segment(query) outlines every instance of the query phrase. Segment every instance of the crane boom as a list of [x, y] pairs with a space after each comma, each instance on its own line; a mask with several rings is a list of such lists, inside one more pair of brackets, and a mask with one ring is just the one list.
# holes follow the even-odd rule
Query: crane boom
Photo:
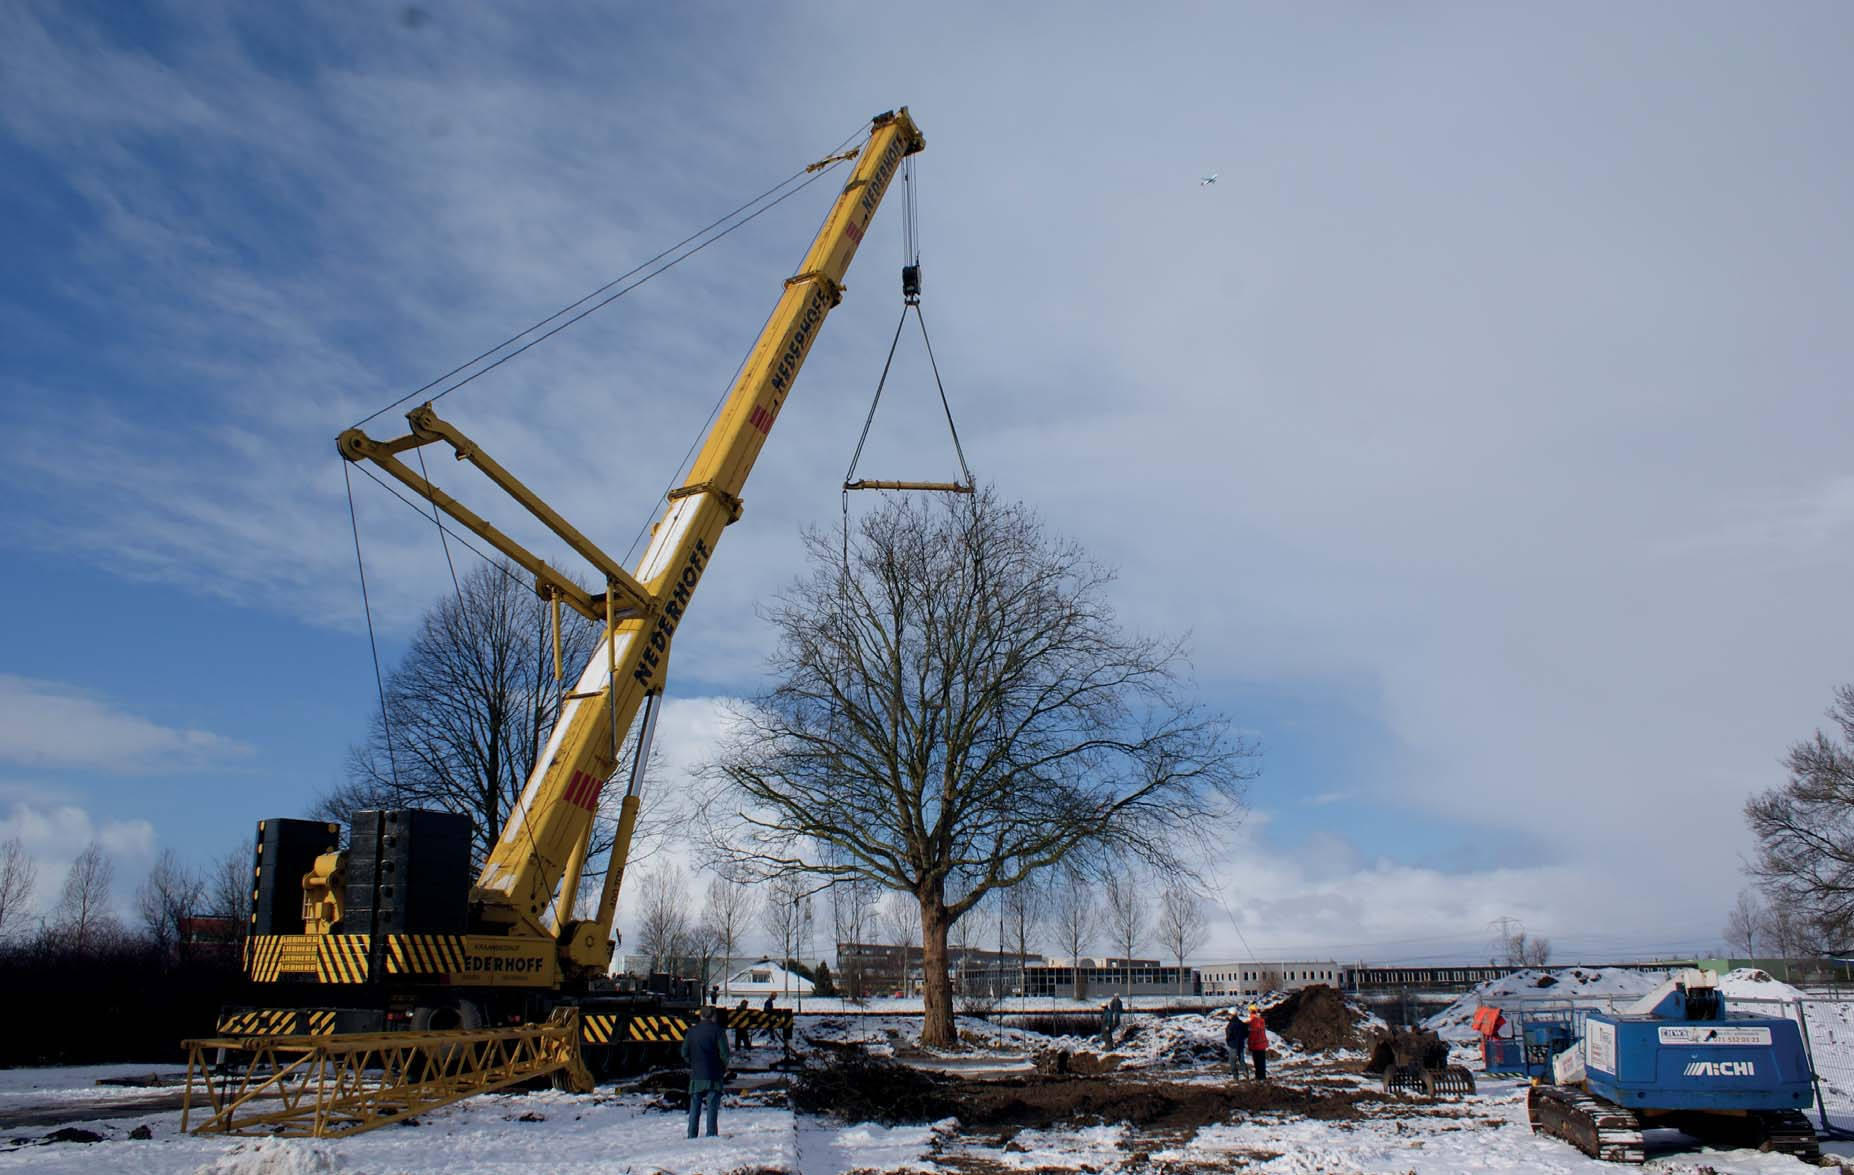
[[[563, 701], [551, 735], [474, 883], [469, 885], [470, 820], [454, 812], [372, 808], [354, 813], [344, 849], [340, 824], [282, 818], [260, 822], [254, 847], [251, 904], [242, 964], [269, 1006], [228, 1014], [226, 1031], [290, 1034], [452, 1030], [535, 1019], [562, 1005], [576, 1006], [584, 1045], [618, 1064], [641, 1048], [662, 1050], [681, 1037], [680, 1020], [654, 1014], [673, 1005], [609, 977], [613, 919], [640, 806], [640, 792], [673, 642], [725, 528], [740, 517], [742, 489], [829, 311], [840, 301], [845, 273], [902, 161], [925, 143], [905, 108], [875, 117], [865, 146], [812, 167], [855, 157], [848, 179], [751, 350], [683, 484], [672, 491], [640, 562], [629, 572], [427, 402], [407, 413], [408, 434], [379, 441], [352, 427], [336, 441], [345, 459], [375, 465], [533, 575], [557, 620], [562, 605], [604, 626], [594, 652]], [[470, 463], [591, 566], [604, 591], [590, 591], [405, 464], [402, 453], [441, 441]], [[595, 915], [577, 920], [575, 908], [596, 814], [633, 726], [637, 726], [614, 846]], [[759, 1027], [790, 1031], [790, 1015], [755, 1012]]]
[[[633, 577], [653, 602], [648, 612], [611, 622], [567, 700], [545, 749], [478, 880], [475, 895], [487, 921], [509, 923], [516, 934], [556, 933], [582, 967], [610, 960], [609, 932], [639, 802], [636, 771], [621, 808], [620, 827], [598, 913], [591, 926], [570, 921], [574, 893], [563, 891], [563, 881], [576, 884], [602, 791], [619, 767], [614, 753], [643, 705], [662, 691], [672, 641], [726, 526], [741, 514], [741, 490], [828, 312], [840, 301], [844, 275], [902, 159], [925, 146], [919, 131], [905, 109], [875, 119], [869, 142], [749, 355], [683, 486], [673, 492]], [[624, 594], [621, 588], [606, 595], [608, 609]]]

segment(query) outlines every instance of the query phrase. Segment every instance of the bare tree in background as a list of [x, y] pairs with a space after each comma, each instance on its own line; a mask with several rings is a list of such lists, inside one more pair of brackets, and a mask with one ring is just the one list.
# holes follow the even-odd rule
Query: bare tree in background
[[240, 927], [239, 934], [242, 938], [251, 911], [254, 863], [252, 849], [242, 843], [213, 864], [206, 879], [205, 899], [212, 913], [234, 919]]
[[736, 732], [712, 767], [707, 828], [730, 860], [765, 874], [859, 875], [915, 898], [923, 925], [923, 1044], [950, 1045], [954, 1039], [947, 944], [950, 927], [986, 897], [1060, 861], [1101, 874], [1110, 860], [1127, 856], [1181, 870], [1180, 841], [1205, 836], [1236, 810], [1251, 751], [1223, 720], [1190, 703], [1182, 646], [1124, 633], [1107, 597], [1112, 577], [1071, 543], [1054, 539], [1029, 510], [987, 492], [933, 503], [895, 496], [864, 517], [847, 545], [837, 532], [809, 534], [810, 575], [785, 595], [772, 616], [782, 638], [773, 662], [779, 685], [740, 714]]
[[974, 966], [973, 954], [981, 949], [987, 920], [982, 917], [983, 906], [972, 906], [966, 910], [965, 915], [953, 922], [948, 931], [948, 942], [957, 958], [953, 965], [955, 974], [955, 990], [961, 995], [972, 995], [970, 976]]
[[652, 973], [673, 972], [677, 960], [687, 956], [691, 923], [686, 878], [681, 867], [666, 865], [644, 874], [637, 888], [637, 900], [633, 922], [633, 934], [638, 952], [647, 958]]
[[1175, 960], [1178, 971], [1178, 991], [1184, 993], [1186, 957], [1201, 945], [1205, 922], [1203, 902], [1200, 896], [1186, 885], [1175, 882], [1163, 890], [1160, 897], [1158, 915], [1158, 938]]
[[1024, 987], [1024, 963], [1034, 943], [1038, 941], [1048, 904], [1046, 880], [1038, 874], [1022, 883], [1002, 892], [1004, 920], [1010, 948], [1015, 955], [1018, 978], [1017, 987], [1021, 993]]
[[910, 953], [918, 958], [920, 952], [921, 934], [919, 908], [909, 895], [891, 895], [882, 912], [882, 924], [888, 943], [898, 950], [898, 992], [905, 994], [909, 985], [910, 973]]
[[[540, 756], [556, 718], [560, 691], [554, 677], [548, 606], [508, 563], [479, 563], [463, 572], [456, 588], [427, 610], [406, 655], [385, 681], [385, 714], [374, 713], [367, 738], [350, 751], [346, 782], [323, 799], [317, 814], [346, 823], [359, 808], [435, 807], [469, 815], [475, 824], [474, 860], [480, 865], [500, 837], [505, 821]], [[569, 676], [577, 673], [590, 657], [601, 630], [576, 613], [563, 609], [561, 623], [562, 656]], [[589, 861], [607, 846], [596, 845]]]
[[731, 976], [740, 947], [756, 917], [759, 900], [747, 886], [725, 876], [716, 876], [708, 885], [702, 919], [712, 930], [717, 947], [722, 957], [724, 997], [730, 993]]
[[872, 882], [855, 874], [834, 880], [830, 888], [832, 923], [841, 974], [841, 984], [847, 996], [853, 1000], [861, 1000], [868, 995], [864, 961], [858, 953], [852, 952], [847, 960], [841, 956], [844, 944], [864, 944], [869, 940], [872, 923], [876, 914], [875, 905], [882, 891]]
[[1493, 952], [1490, 962], [1515, 967], [1543, 967], [1549, 962], [1551, 954], [1550, 938], [1530, 935], [1519, 920], [1510, 916], [1502, 916], [1491, 924], [1494, 933]]
[[811, 922], [811, 896], [802, 879], [796, 876], [790, 875], [774, 879], [767, 887], [761, 912], [762, 929], [773, 944], [782, 965], [788, 967], [797, 960], [800, 946], [807, 938]]
[[136, 908], [150, 943], [163, 958], [177, 958], [181, 952], [184, 923], [199, 908], [205, 887], [200, 877], [184, 865], [172, 848], [160, 852], [146, 879], [137, 889]]
[[1831, 945], [1822, 939], [1820, 925], [1807, 914], [1788, 908], [1779, 901], [1768, 905], [1765, 923], [1764, 940], [1778, 958], [1795, 959], [1827, 954]]
[[1123, 964], [1123, 985], [1130, 996], [1132, 960], [1147, 940], [1150, 932], [1150, 917], [1148, 901], [1140, 879], [1126, 872], [1116, 872], [1108, 876], [1103, 891], [1106, 926], [1111, 945], [1121, 953]]
[[1785, 930], [1796, 946], [1854, 942], [1854, 683], [1838, 687], [1828, 717], [1839, 730], [1839, 739], [1817, 730], [1812, 739], [1792, 745], [1783, 762], [1791, 777], [1786, 784], [1753, 797], [1745, 806], [1745, 816], [1759, 846], [1750, 870], [1771, 900], [1771, 907], [1795, 925]]
[[1063, 871], [1053, 890], [1051, 904], [1051, 930], [1059, 947], [1067, 954], [1074, 972], [1073, 994], [1076, 999], [1085, 999], [1087, 995], [1087, 981], [1082, 960], [1095, 940], [1100, 924], [1100, 908], [1088, 880], [1069, 871]]
[[27, 853], [20, 838], [15, 836], [0, 844], [0, 939], [17, 931], [20, 921], [29, 909], [37, 880], [37, 865]]
[[709, 1002], [708, 990], [720, 950], [720, 936], [717, 928], [705, 918], [697, 916], [689, 919], [684, 952], [696, 971], [692, 977], [699, 982], [701, 990], [701, 1002]]
[[1753, 890], [1744, 889], [1739, 892], [1734, 905], [1728, 913], [1724, 929], [1724, 941], [1729, 955], [1742, 958], [1757, 958], [1756, 949], [1768, 912]]
[[121, 927], [110, 907], [114, 875], [113, 863], [98, 841], [92, 840], [74, 860], [68, 871], [52, 921], [53, 926], [70, 948], [80, 955], [109, 944], [120, 937]]

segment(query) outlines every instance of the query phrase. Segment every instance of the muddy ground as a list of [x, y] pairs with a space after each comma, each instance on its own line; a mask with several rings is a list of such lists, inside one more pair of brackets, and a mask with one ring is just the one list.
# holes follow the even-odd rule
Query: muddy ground
[[846, 1051], [800, 1073], [789, 1092], [795, 1108], [852, 1120], [871, 1120], [893, 1125], [957, 1118], [966, 1128], [1045, 1128], [1123, 1122], [1136, 1127], [1193, 1128], [1258, 1113], [1277, 1113], [1322, 1120], [1358, 1118], [1361, 1109], [1386, 1100], [1379, 1091], [1324, 1082], [1313, 1084], [1181, 1081], [1154, 1076], [1047, 1074], [975, 1081], [933, 1074], [858, 1052]]

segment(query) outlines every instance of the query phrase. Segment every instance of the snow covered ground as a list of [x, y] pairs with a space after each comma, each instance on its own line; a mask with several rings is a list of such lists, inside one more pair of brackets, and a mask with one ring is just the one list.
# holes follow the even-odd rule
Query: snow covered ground
[[[76, 1175], [127, 1169], [139, 1175], [518, 1175], [569, 1171], [600, 1175], [846, 1175], [850, 1172], [1139, 1172], [1390, 1173], [1537, 1172], [1546, 1175], [1614, 1175], [1617, 1168], [1588, 1159], [1563, 1143], [1533, 1136], [1525, 1123], [1523, 1086], [1486, 1081], [1479, 1096], [1452, 1103], [1368, 1106], [1364, 1117], [1319, 1121], [1273, 1112], [1198, 1128], [1144, 1130], [1121, 1123], [1082, 1123], [1037, 1129], [963, 1130], [956, 1121], [896, 1127], [838, 1122], [730, 1097], [721, 1117], [722, 1138], [686, 1140], [682, 1112], [662, 1109], [651, 1095], [605, 1091], [581, 1097], [551, 1091], [476, 1098], [420, 1117], [418, 1125], [392, 1126], [344, 1140], [312, 1141], [206, 1139], [181, 1135], [177, 1112], [78, 1123], [103, 1141], [39, 1143], [46, 1129], [18, 1129], [0, 1145], [0, 1172]], [[1649, 1171], [1689, 1175], [1796, 1175], [1813, 1169], [1792, 1158], [1741, 1151], [1704, 1150], [1672, 1132], [1651, 1133]], [[5, 1074], [0, 1089], [29, 1088], [37, 1098], [96, 1098], [95, 1070], [15, 1070]], [[1283, 1057], [1279, 1080], [1293, 1086], [1314, 1076], [1315, 1061]], [[1214, 1067], [1164, 1075], [1209, 1083], [1222, 1080]], [[1827, 1147], [1854, 1162], [1854, 1144]], [[153, 1137], [137, 1140], [130, 1134], [144, 1125]]]
[[[547, 1093], [481, 1097], [422, 1117], [420, 1125], [385, 1128], [344, 1140], [310, 1141], [206, 1139], [179, 1135], [177, 1113], [91, 1123], [101, 1143], [10, 1144], [0, 1155], [0, 1170], [70, 1175], [119, 1170], [151, 1175], [510, 1175], [570, 1170], [595, 1175], [725, 1175], [742, 1172], [842, 1175], [852, 1171], [1059, 1170], [1135, 1173], [1161, 1166], [1171, 1171], [1338, 1172], [1410, 1172], [1420, 1175], [1466, 1172], [1615, 1173], [1561, 1143], [1533, 1136], [1524, 1123], [1523, 1089], [1501, 1082], [1472, 1100], [1440, 1107], [1399, 1107], [1359, 1121], [1316, 1121], [1282, 1116], [1207, 1126], [1178, 1137], [1146, 1134], [1120, 1123], [966, 1136], [953, 1122], [901, 1127], [837, 1123], [779, 1108], [730, 1105], [722, 1112], [722, 1138], [686, 1140], [682, 1113], [651, 1108], [646, 1097]], [[1675, 1150], [1691, 1143], [1672, 1133], [1651, 1139], [1650, 1171], [1739, 1175], [1794, 1175], [1812, 1169], [1794, 1159], [1748, 1151]], [[143, 1124], [154, 1137], [135, 1141], [128, 1134]]]
[[1442, 1038], [1457, 1045], [1477, 1044], [1479, 1039], [1470, 1022], [1475, 1012], [1484, 1005], [1499, 1007], [1512, 1018], [1514, 1013], [1551, 1007], [1570, 1007], [1609, 1011], [1626, 1004], [1660, 985], [1668, 977], [1666, 972], [1619, 968], [1571, 968], [1522, 971], [1481, 984], [1423, 1022], [1423, 1027], [1436, 1031]]

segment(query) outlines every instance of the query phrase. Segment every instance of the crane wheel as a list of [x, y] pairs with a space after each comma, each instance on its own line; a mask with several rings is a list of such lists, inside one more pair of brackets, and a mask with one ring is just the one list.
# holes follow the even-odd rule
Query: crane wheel
[[420, 1006], [415, 1009], [410, 1020], [410, 1029], [416, 1032], [479, 1028], [483, 1026], [485, 1021], [482, 1009], [475, 1001], [460, 998], [441, 1003]]

